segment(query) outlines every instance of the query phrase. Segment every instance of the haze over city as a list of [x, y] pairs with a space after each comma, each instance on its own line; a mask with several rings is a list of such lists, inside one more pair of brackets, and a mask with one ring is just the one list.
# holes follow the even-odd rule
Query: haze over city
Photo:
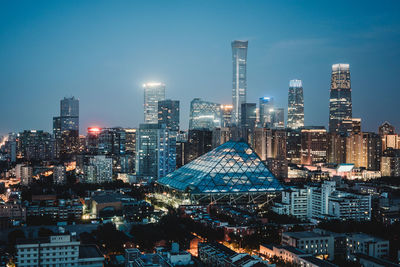
[[232, 40], [248, 40], [247, 75], [247, 102], [257, 103], [259, 97], [273, 96], [277, 105], [284, 108], [286, 118], [289, 80], [298, 78], [303, 81], [304, 95], [305, 125], [328, 125], [331, 65], [337, 63], [350, 63], [352, 85], [353, 117], [362, 118], [362, 128], [366, 131], [377, 131], [377, 127], [387, 120], [399, 130], [400, 126], [397, 104], [400, 94], [398, 88], [398, 74], [400, 67], [400, 35], [399, 2], [357, 2], [337, 1], [333, 4], [326, 2], [295, 2], [233, 1], [149, 1], [139, 3], [135, 1], [103, 1], [93, 2], [67, 1], [63, 2], [43, 1], [3, 1], [0, 6], [0, 134], [34, 128], [52, 131], [52, 117], [59, 113], [59, 100], [66, 96], [76, 96], [80, 101], [80, 130], [83, 134], [89, 126], [110, 127], [114, 126], [137, 127], [143, 120], [143, 83], [153, 81], [166, 83], [166, 98], [181, 100], [181, 129], [188, 128], [190, 101], [196, 97], [222, 104], [232, 104]]

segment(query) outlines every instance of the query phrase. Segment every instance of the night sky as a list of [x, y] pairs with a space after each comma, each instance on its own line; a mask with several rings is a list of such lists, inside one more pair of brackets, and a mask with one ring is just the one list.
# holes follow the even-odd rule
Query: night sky
[[386, 120], [393, 124], [400, 130], [400, 1], [170, 1], [4, 1], [0, 1], [0, 133], [30, 129], [52, 130], [52, 117], [59, 114], [59, 100], [65, 96], [74, 96], [80, 99], [80, 120], [82, 133], [88, 126], [121, 127], [137, 127], [143, 120], [143, 82], [160, 81], [166, 84], [167, 98], [181, 100], [181, 128], [187, 129], [190, 100], [196, 97], [223, 104], [231, 104], [232, 74], [231, 40], [249, 40], [247, 102], [257, 102], [260, 96], [273, 96], [278, 105], [286, 109], [289, 79], [303, 79], [306, 125], [327, 125], [331, 65], [335, 63], [350, 63], [353, 96], [353, 117], [361, 117], [363, 131], [377, 131], [377, 127]]

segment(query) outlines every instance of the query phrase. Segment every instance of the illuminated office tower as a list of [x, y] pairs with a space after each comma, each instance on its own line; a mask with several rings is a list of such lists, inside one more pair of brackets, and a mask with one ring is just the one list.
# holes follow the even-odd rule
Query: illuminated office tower
[[79, 100], [74, 98], [75, 97], [67, 98], [66, 97], [60, 101], [60, 107], [61, 127], [62, 131], [67, 130], [73, 130], [78, 132], [79, 135]]
[[222, 123], [221, 106], [220, 104], [212, 103], [213, 102], [204, 101], [199, 98], [196, 98], [191, 101], [190, 108], [190, 113], [189, 130], [209, 130], [211, 131], [216, 128], [220, 128]]
[[176, 138], [171, 139], [165, 124], [140, 124], [139, 128], [136, 135], [137, 136], [136, 147], [136, 172], [139, 177], [157, 179], [162, 177], [175, 170], [176, 166], [176, 154], [172, 154], [171, 153], [171, 145], [176, 153]]
[[259, 114], [261, 127], [266, 127], [268, 128], [272, 126], [273, 120], [274, 103], [274, 99], [271, 97], [263, 97], [259, 99]]
[[272, 126], [272, 127], [276, 129], [280, 129], [284, 128], [285, 124], [284, 123], [284, 109], [282, 108], [274, 108], [272, 114], [273, 114], [272, 119], [273, 117]]
[[232, 121], [232, 117], [233, 105], [221, 105], [222, 119], [222, 127], [227, 127], [231, 126]]
[[254, 130], [256, 121], [256, 103], [243, 103], [241, 107], [242, 112], [241, 113], [241, 126], [249, 129]]
[[158, 123], [161, 124], [165, 124], [168, 130], [172, 132], [176, 132], [176, 134], [179, 130], [180, 114], [179, 101], [177, 100], [161, 100], [163, 101], [158, 101]]
[[351, 88], [350, 73], [349, 64], [333, 64], [332, 67], [331, 85], [330, 92], [330, 103], [329, 126], [329, 131], [332, 132], [340, 132], [338, 133], [346, 132], [346, 129], [344, 129], [342, 124], [343, 120], [352, 118], [352, 109]]
[[67, 98], [66, 97], [60, 101], [60, 116], [56, 117], [53, 117], [53, 134], [55, 139], [55, 143], [54, 154], [55, 158], [67, 159], [77, 153], [79, 149], [79, 100], [74, 98], [75, 97]]
[[291, 80], [289, 84], [288, 105], [288, 110], [287, 127], [293, 129], [297, 129], [303, 127], [304, 127], [304, 102], [302, 82], [301, 80]]
[[246, 102], [247, 78], [246, 68], [247, 62], [247, 57], [248, 41], [238, 41], [236, 40], [232, 42], [232, 58], [233, 64], [232, 99], [233, 103], [232, 122], [233, 125], [239, 125], [241, 118], [241, 105]]
[[327, 159], [328, 142], [326, 128], [317, 126], [315, 127], [306, 127], [301, 130], [301, 164], [307, 165], [311, 165], [319, 163], [326, 163]]
[[165, 100], [165, 84], [161, 83], [146, 83], [142, 86], [144, 87], [144, 122], [147, 123], [158, 123], [158, 101]]

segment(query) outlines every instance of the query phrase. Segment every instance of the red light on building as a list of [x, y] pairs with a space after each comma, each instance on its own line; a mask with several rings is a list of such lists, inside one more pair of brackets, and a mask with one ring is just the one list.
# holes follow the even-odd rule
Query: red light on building
[[96, 134], [100, 132], [101, 130], [101, 128], [97, 127], [89, 127], [88, 129], [88, 133]]

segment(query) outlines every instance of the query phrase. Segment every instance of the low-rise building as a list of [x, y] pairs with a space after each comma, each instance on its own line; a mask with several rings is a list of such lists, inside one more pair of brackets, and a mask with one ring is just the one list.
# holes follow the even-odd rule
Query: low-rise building
[[104, 261], [104, 257], [96, 246], [92, 245], [83, 245], [81, 246], [79, 241], [77, 241], [74, 235], [54, 235], [49, 237], [31, 240], [27, 239], [17, 241], [16, 250], [16, 264], [21, 267], [25, 266], [27, 267], [38, 266], [73, 266], [98, 267], [103, 266]]
[[300, 219], [307, 219], [307, 189], [299, 188], [292, 188], [282, 192], [282, 199], [280, 203], [276, 203], [272, 208], [273, 211], [279, 214], [283, 214], [290, 215], [296, 217]]
[[347, 220], [359, 220], [357, 221], [366, 220], [371, 220], [371, 195], [360, 194], [356, 194], [340, 191], [335, 191], [329, 196], [328, 207], [328, 214], [336, 219]]
[[320, 256], [326, 259], [334, 259], [334, 238], [328, 234], [324, 234], [310, 231], [305, 231], [303, 232], [286, 232], [282, 233], [282, 239], [281, 241], [282, 245], [295, 247], [315, 256]]
[[262, 244], [264, 245], [260, 245], [260, 254], [268, 258], [272, 258], [277, 257], [281, 259], [286, 263], [289, 263], [298, 266], [320, 267], [321, 266], [331, 267], [338, 266], [327, 261], [319, 259], [304, 251], [291, 246], [284, 246], [266, 245]]
[[25, 222], [26, 220], [26, 208], [22, 205], [19, 203], [10, 201], [3, 204], [0, 204], [0, 217], [2, 217], [7, 218], [13, 225], [17, 224], [21, 222]]
[[389, 241], [381, 238], [376, 237], [363, 233], [353, 233], [348, 235], [346, 240], [347, 242], [348, 255], [349, 254], [361, 253], [372, 257], [381, 258], [389, 255]]
[[291, 188], [282, 192], [282, 197], [280, 202], [276, 202], [271, 209], [276, 213], [294, 216], [300, 219], [330, 219], [353, 220], [371, 220], [371, 195], [367, 194], [359, 194], [338, 190], [336, 188], [336, 183], [333, 181], [324, 181], [320, 187], [314, 186], [308, 186], [305, 188]]
[[61, 199], [57, 200], [51, 200], [26, 202], [26, 212], [27, 216], [49, 216], [55, 220], [60, 220], [64, 221], [72, 218], [75, 219], [81, 219], [83, 211], [83, 206], [79, 200], [80, 199], [69, 199], [67, 200]]
[[245, 253], [237, 253], [225, 246], [221, 244], [214, 242], [209, 242], [205, 243], [198, 243], [198, 254], [199, 258], [206, 266], [225, 267], [227, 266], [232, 267], [239, 267], [272, 266], [266, 261], [264, 261], [259, 258], [250, 255]]

